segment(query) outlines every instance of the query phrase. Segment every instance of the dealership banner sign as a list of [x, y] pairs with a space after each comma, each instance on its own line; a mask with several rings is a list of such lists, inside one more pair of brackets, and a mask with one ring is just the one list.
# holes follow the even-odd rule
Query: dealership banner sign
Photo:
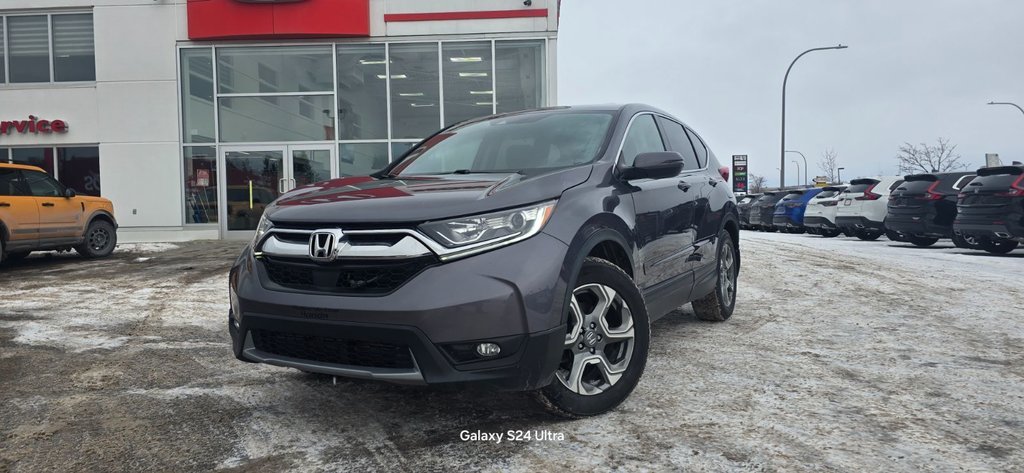
[[65, 120], [57, 119], [53, 120], [39, 119], [33, 115], [29, 115], [28, 119], [24, 120], [9, 120], [0, 121], [0, 136], [15, 134], [37, 134], [66, 133], [68, 129], [68, 125]]
[[747, 155], [733, 155], [733, 170], [732, 174], [733, 178], [733, 191], [739, 193], [748, 193], [748, 187]]

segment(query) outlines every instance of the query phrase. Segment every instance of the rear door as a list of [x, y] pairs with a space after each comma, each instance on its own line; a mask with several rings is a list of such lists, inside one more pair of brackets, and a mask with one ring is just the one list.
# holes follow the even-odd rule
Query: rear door
[[37, 204], [39, 219], [39, 237], [41, 241], [51, 239], [79, 237], [84, 233], [83, 228], [84, 209], [83, 204], [74, 199], [64, 197], [65, 187], [43, 172], [24, 170], [23, 175]]
[[38, 230], [39, 220], [37, 206], [19, 169], [0, 167], [0, 221], [6, 228], [9, 234], [8, 244], [12, 246], [30, 248], [35, 246], [38, 239]]

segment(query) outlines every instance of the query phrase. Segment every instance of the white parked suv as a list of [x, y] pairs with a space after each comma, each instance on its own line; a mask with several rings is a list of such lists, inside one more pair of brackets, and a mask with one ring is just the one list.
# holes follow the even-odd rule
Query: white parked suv
[[822, 191], [808, 202], [804, 215], [804, 227], [808, 233], [820, 235], [829, 238], [840, 235], [841, 231], [836, 225], [836, 214], [840, 197], [847, 186], [842, 185], [824, 187]]
[[854, 179], [850, 181], [850, 185], [840, 194], [836, 214], [836, 225], [847, 234], [851, 233], [862, 240], [874, 240], [886, 233], [885, 221], [890, 192], [903, 182], [903, 176], [882, 176], [878, 177]]

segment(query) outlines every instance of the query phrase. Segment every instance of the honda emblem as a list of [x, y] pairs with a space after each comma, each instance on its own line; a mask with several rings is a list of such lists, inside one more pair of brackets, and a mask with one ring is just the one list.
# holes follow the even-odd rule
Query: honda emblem
[[338, 249], [342, 242], [344, 235], [340, 229], [325, 229], [313, 232], [310, 237], [309, 244], [309, 256], [313, 261], [323, 263], [329, 263], [334, 261], [337, 257]]

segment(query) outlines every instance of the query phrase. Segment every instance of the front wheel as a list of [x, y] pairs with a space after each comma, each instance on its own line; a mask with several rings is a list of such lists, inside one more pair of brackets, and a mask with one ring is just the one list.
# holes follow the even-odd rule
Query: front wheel
[[992, 254], [1005, 254], [1011, 252], [1018, 246], [1018, 242], [1011, 240], [1004, 240], [983, 239], [980, 243], [982, 249]]
[[100, 220], [94, 220], [88, 227], [85, 233], [85, 237], [83, 243], [75, 247], [76, 251], [84, 257], [89, 258], [105, 257], [111, 254], [116, 246], [117, 236], [113, 225], [106, 221]]
[[842, 233], [839, 229], [825, 230], [823, 229], [820, 234], [824, 237], [827, 238], [833, 238], [838, 236]]
[[972, 235], [964, 234], [954, 234], [952, 240], [955, 246], [959, 248], [970, 249], [982, 249], [978, 238]]
[[650, 332], [648, 314], [640, 291], [630, 277], [618, 267], [603, 259], [588, 257], [585, 261], [570, 298], [567, 328], [561, 361], [552, 384], [536, 392], [538, 401], [551, 412], [562, 417], [577, 418], [598, 415], [613, 409], [625, 400], [634, 389], [644, 371], [650, 343]]
[[737, 284], [739, 265], [739, 259], [738, 250], [730, 234], [723, 229], [718, 236], [717, 259], [717, 281], [715, 290], [702, 298], [692, 302], [692, 306], [698, 319], [709, 321], [723, 321], [729, 318], [734, 311], [737, 292]]

